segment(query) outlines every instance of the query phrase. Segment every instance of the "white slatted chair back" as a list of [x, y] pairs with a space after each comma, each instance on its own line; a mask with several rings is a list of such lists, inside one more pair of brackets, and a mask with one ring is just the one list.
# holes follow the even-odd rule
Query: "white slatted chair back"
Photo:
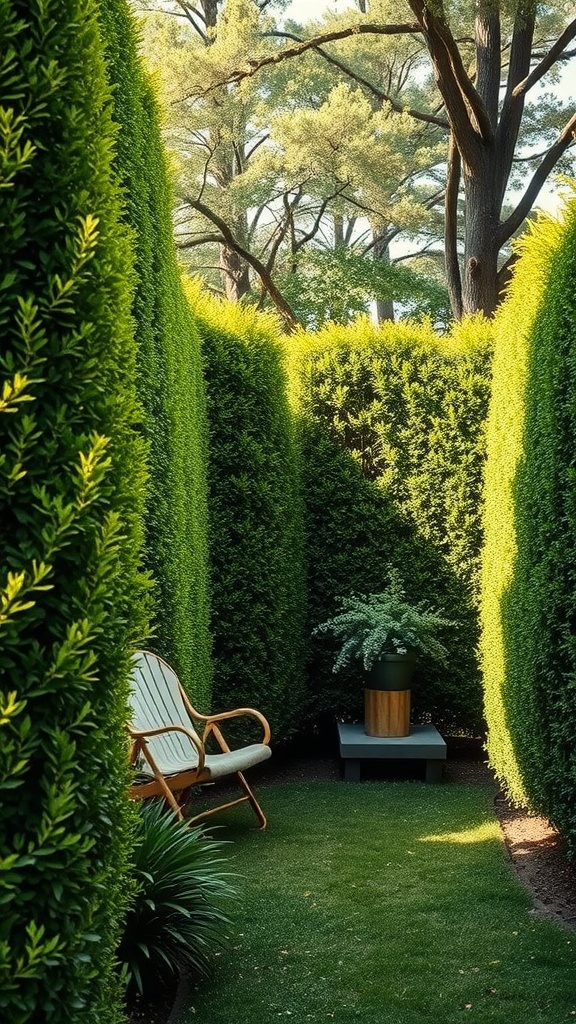
[[[178, 678], [168, 664], [151, 652], [139, 651], [134, 657], [133, 687], [131, 702], [133, 713], [132, 728], [145, 731], [171, 725], [180, 725], [195, 731], [181, 696]], [[192, 741], [179, 731], [148, 738], [147, 744], [155, 761], [163, 775], [168, 775], [196, 767], [198, 763], [198, 752]], [[144, 760], [138, 769], [143, 774], [153, 776], [150, 766]]]

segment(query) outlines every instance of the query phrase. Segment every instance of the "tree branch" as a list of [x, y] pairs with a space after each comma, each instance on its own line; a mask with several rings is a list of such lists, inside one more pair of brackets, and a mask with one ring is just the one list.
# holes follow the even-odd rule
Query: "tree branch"
[[283, 204], [285, 212], [285, 216], [278, 225], [271, 241], [270, 253], [266, 263], [266, 267], [269, 273], [272, 273], [278, 251], [287, 234], [293, 220], [293, 216], [294, 210], [302, 197], [302, 190], [298, 190], [291, 203], [288, 194], [285, 193], [283, 197]]
[[255, 213], [251, 216], [249, 226], [249, 242], [253, 238], [260, 219], [269, 206], [267, 201], [256, 208]]
[[[416, 120], [435, 125], [446, 130], [450, 128], [447, 120], [438, 116], [404, 106], [392, 97], [389, 92], [385, 92], [359, 74], [339, 60], [318, 46], [313, 47], [319, 55], [330, 64], [338, 68], [345, 75], [367, 90], [381, 102], [387, 102], [396, 113], [406, 113]], [[294, 39], [299, 42], [304, 42], [301, 38], [292, 33], [278, 32], [270, 32], [265, 35]]]
[[351, 244], [352, 237], [356, 223], [357, 218], [354, 216], [350, 216], [348, 220], [344, 237], [344, 242], [347, 246]]
[[195, 21], [193, 15], [200, 18], [205, 23], [202, 13], [195, 8], [191, 8], [184, 0], [175, 0], [175, 2], [181, 9], [185, 18], [189, 22], [200, 37], [203, 43], [207, 45], [208, 39], [205, 33]]
[[518, 11], [515, 21], [510, 52], [506, 92], [502, 106], [497, 133], [497, 143], [499, 152], [498, 167], [498, 183], [499, 193], [498, 200], [502, 204], [515, 152], [524, 110], [525, 95], [521, 92], [514, 96], [515, 86], [529, 73], [535, 25], [534, 13]]
[[252, 157], [259, 147], [265, 143], [269, 138], [269, 133], [264, 133], [254, 144], [251, 149], [247, 150], [246, 155], [246, 159], [248, 160]]
[[227, 243], [222, 235], [207, 233], [200, 235], [196, 235], [192, 233], [182, 233], [175, 234], [175, 244], [178, 249], [186, 249], [209, 243], [216, 243], [222, 245]]
[[531, 210], [543, 185], [559, 159], [573, 141], [576, 135], [576, 113], [574, 113], [553, 145], [549, 150], [534, 174], [522, 198], [509, 218], [500, 225], [498, 239], [500, 247], [509, 239], [520, 226]]
[[498, 119], [498, 107], [500, 83], [501, 51], [501, 35], [499, 14], [496, 9], [490, 7], [486, 10], [478, 10], [476, 17], [475, 26], [476, 77], [475, 86], [485, 106], [493, 132], [496, 130]]
[[525, 95], [546, 73], [562, 56], [562, 52], [570, 41], [576, 38], [576, 18], [567, 27], [558, 39], [553, 45], [537, 67], [532, 70], [529, 75], [516, 85], [512, 92], [512, 95], [514, 99], [523, 94]]
[[461, 156], [469, 164], [475, 163], [478, 142], [491, 145], [493, 139], [492, 127], [482, 100], [466, 72], [458, 46], [451, 33], [445, 18], [441, 1], [436, 6], [440, 13], [436, 15], [431, 9], [427, 0], [409, 0], [409, 5], [416, 17], [426, 40], [433, 64], [438, 87], [444, 101], [453, 132], [457, 138]]
[[317, 234], [323, 217], [329, 203], [334, 199], [343, 194], [346, 188], [348, 183], [346, 183], [334, 193], [330, 195], [323, 200], [310, 230], [299, 238], [296, 243], [296, 252], [301, 248]]
[[207, 206], [198, 200], [187, 198], [188, 204], [208, 219], [219, 229], [225, 244], [231, 248], [255, 270], [259, 277], [265, 290], [275, 305], [283, 320], [288, 333], [292, 333], [299, 325], [296, 315], [289, 304], [276, 286], [266, 267], [256, 256], [241, 245], [225, 221]]
[[[322, 44], [350, 37], [359, 34], [373, 34], [388, 35], [421, 33], [420, 25], [413, 23], [405, 23], [403, 24], [382, 25], [372, 24], [360, 24], [322, 34], [291, 47], [286, 47], [271, 55], [248, 61], [248, 66], [232, 72], [227, 81], [228, 83], [237, 82], [252, 76], [264, 67], [280, 63], [285, 60], [299, 55]], [[211, 86], [206, 92], [210, 91], [214, 88], [220, 87], [223, 83], [218, 86]]]

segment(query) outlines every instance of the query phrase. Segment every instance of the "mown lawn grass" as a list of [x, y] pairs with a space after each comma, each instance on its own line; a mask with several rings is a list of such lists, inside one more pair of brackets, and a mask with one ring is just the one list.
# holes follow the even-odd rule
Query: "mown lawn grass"
[[311, 783], [261, 787], [259, 792], [270, 821], [266, 833], [253, 832], [245, 807], [229, 814], [217, 837], [231, 840], [231, 869], [240, 874], [241, 902], [236, 911], [230, 949], [218, 957], [214, 980], [200, 984], [182, 1021], [186, 1024], [268, 1024], [279, 1021], [366, 1024], [450, 1024], [464, 1020], [505, 1024], [553, 1024], [576, 1019], [576, 934], [533, 916], [529, 895], [514, 878], [493, 812], [492, 793], [482, 786], [429, 786], [418, 783], [362, 783]]

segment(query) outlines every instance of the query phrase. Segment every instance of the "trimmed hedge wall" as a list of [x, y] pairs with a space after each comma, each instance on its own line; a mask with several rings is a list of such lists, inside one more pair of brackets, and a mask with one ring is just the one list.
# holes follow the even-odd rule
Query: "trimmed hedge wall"
[[143, 444], [135, 429], [139, 414], [135, 402], [135, 350], [131, 318], [132, 256], [110, 163], [115, 133], [94, 6], [89, 0], [0, 0], [1, 192], [0, 318], [2, 325], [0, 428], [1, 603], [0, 630], [0, 840], [3, 904], [0, 926], [0, 1018], [13, 1024], [35, 1021], [101, 1024], [121, 1020], [119, 984], [113, 967], [121, 917], [127, 901], [126, 853], [133, 812], [124, 794], [128, 781], [125, 727], [131, 650], [148, 630], [144, 579], [139, 572], [144, 476]]
[[211, 697], [211, 646], [210, 642], [206, 488], [206, 408], [197, 325], [184, 294], [174, 246], [172, 226], [172, 200], [160, 136], [158, 112], [152, 92], [138, 56], [133, 21], [126, 0], [99, 0], [111, 81], [114, 85], [115, 117], [121, 126], [118, 137], [117, 168], [126, 191], [128, 221], [134, 230], [137, 280], [134, 305], [138, 351], [138, 390], [144, 411], [143, 429], [150, 448], [150, 475], [146, 512], [146, 562], [155, 580], [156, 633], [149, 645], [174, 666], [194, 702], [208, 708]]
[[571, 201], [562, 225], [549, 219], [539, 221], [522, 245], [508, 301], [499, 316], [493, 392], [489, 421], [486, 485], [486, 542], [483, 562], [482, 645], [491, 761], [514, 801], [528, 805], [549, 817], [566, 836], [573, 855], [576, 851], [576, 508], [574, 439], [576, 435], [576, 200]]
[[[480, 674], [475, 655], [478, 638], [477, 607], [480, 524], [479, 508], [490, 355], [490, 325], [478, 319], [458, 326], [448, 337], [438, 338], [429, 326], [409, 323], [384, 325], [379, 331], [364, 319], [348, 329], [332, 325], [314, 336], [301, 336], [291, 347], [291, 387], [293, 401], [302, 418], [310, 629], [334, 613], [336, 595], [384, 590], [389, 565], [399, 568], [409, 598], [428, 601], [458, 623], [443, 637], [452, 654], [449, 672], [433, 665], [423, 665], [414, 696], [416, 713], [428, 714], [442, 727], [476, 732], [483, 727]], [[331, 641], [322, 637], [314, 641], [309, 669], [309, 715], [314, 719], [326, 713], [360, 713], [363, 689], [357, 671], [333, 675]]]
[[247, 308], [203, 300], [193, 286], [189, 288], [200, 320], [207, 391], [210, 439], [208, 471], [209, 490], [214, 656], [214, 708], [221, 709], [247, 705], [261, 710], [270, 721], [275, 745], [289, 737], [299, 726], [303, 709], [305, 589], [299, 455], [286, 395], [286, 380], [276, 322]]

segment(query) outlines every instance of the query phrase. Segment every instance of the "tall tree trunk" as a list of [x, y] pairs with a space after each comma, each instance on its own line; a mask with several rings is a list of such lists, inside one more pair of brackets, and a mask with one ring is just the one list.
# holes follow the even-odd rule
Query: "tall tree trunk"
[[[226, 298], [233, 302], [237, 302], [252, 291], [248, 264], [228, 241], [220, 243], [219, 256], [219, 265], [222, 287]], [[224, 188], [230, 185], [236, 176], [235, 156], [232, 150], [227, 147], [220, 146], [218, 160], [214, 160], [214, 175], [219, 184]], [[245, 211], [232, 209], [229, 214], [228, 225], [234, 238], [242, 248], [246, 249], [248, 232], [247, 215]]]
[[461, 161], [459, 152], [452, 131], [449, 138], [445, 200], [444, 240], [446, 278], [449, 297], [453, 316], [456, 320], [460, 320], [462, 316], [462, 286], [458, 247], [458, 204], [461, 174]]
[[[372, 227], [374, 243], [373, 248], [373, 258], [390, 265], [390, 251], [388, 239], [382, 228]], [[376, 298], [376, 314], [378, 324], [388, 321], [394, 321], [395, 317], [393, 301], [390, 299]]]
[[490, 150], [484, 150], [478, 163], [472, 171], [464, 166], [465, 231], [464, 269], [462, 295], [462, 312], [468, 314], [479, 311], [488, 316], [493, 316], [498, 302], [498, 264], [500, 215], [501, 205], [498, 193], [494, 155]]
[[206, 28], [214, 30], [217, 26], [218, 8], [218, 4], [217, 0], [201, 0], [203, 13], [206, 26]]
[[344, 245], [344, 219], [342, 215], [338, 214], [333, 214], [333, 221], [334, 245], [335, 249]]
[[[219, 265], [222, 288], [225, 296], [229, 301], [237, 302], [244, 296], [250, 293], [251, 289], [248, 265], [229, 244], [222, 243], [219, 248]], [[201, 0], [208, 37], [206, 45], [210, 46], [215, 41], [218, 22], [218, 0]], [[214, 169], [216, 180], [224, 187], [233, 181], [235, 174], [235, 157], [232, 150], [218, 160]], [[246, 217], [242, 223], [230, 223], [234, 236], [244, 245], [246, 235]], [[216, 95], [215, 99], [216, 105], [218, 100]]]
[[223, 290], [226, 298], [233, 302], [237, 302], [251, 291], [248, 268], [246, 264], [233, 249], [221, 243], [219, 266]]

